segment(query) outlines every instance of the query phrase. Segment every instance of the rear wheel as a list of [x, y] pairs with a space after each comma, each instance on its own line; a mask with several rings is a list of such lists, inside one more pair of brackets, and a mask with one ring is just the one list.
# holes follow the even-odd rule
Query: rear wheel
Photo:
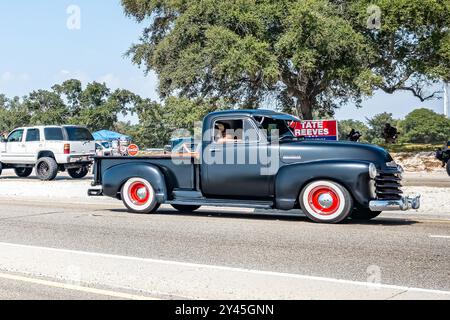
[[160, 205], [157, 201], [154, 189], [150, 182], [144, 179], [140, 178], [131, 178], [126, 182], [122, 188], [121, 193], [121, 197], [123, 202], [130, 212], [146, 214], [154, 212], [158, 209]]
[[339, 184], [331, 181], [323, 180], [315, 181], [307, 185], [302, 191], [299, 198], [299, 202], [302, 210], [308, 218], [316, 222], [323, 223], [338, 223], [343, 221], [349, 216], [353, 208], [353, 200], [348, 190]]
[[31, 168], [15, 168], [14, 170], [16, 175], [19, 177], [21, 177], [25, 178], [30, 176], [32, 172], [33, 169]]
[[83, 178], [87, 175], [89, 171], [87, 167], [78, 167], [80, 168], [75, 168], [69, 169], [67, 170], [70, 177], [71, 177], [75, 179], [79, 179]]
[[359, 209], [355, 209], [355, 211], [351, 214], [351, 218], [355, 220], [370, 220], [375, 218], [379, 216], [382, 212], [380, 211], [371, 211], [370, 209], [366, 208], [363, 208]]
[[172, 207], [181, 212], [192, 212], [197, 210], [202, 206], [186, 205], [177, 205], [173, 204]]
[[57, 175], [58, 171], [58, 166], [55, 160], [53, 158], [45, 157], [44, 157], [39, 159], [36, 165], [36, 174], [38, 178], [44, 181], [50, 181], [55, 179]]

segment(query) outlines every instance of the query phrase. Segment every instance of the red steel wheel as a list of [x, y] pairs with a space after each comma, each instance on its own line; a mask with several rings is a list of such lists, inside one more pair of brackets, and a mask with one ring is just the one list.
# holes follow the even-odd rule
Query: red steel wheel
[[124, 185], [121, 192], [122, 200], [127, 208], [132, 212], [137, 213], [150, 213], [156, 211], [160, 205], [157, 202], [154, 189], [151, 184], [147, 180], [140, 178], [130, 178]]
[[299, 201], [301, 208], [308, 218], [316, 222], [329, 223], [339, 223], [348, 217], [353, 209], [353, 200], [348, 190], [339, 184], [331, 181], [322, 180], [320, 181], [315, 181], [307, 185], [302, 191], [299, 198]]

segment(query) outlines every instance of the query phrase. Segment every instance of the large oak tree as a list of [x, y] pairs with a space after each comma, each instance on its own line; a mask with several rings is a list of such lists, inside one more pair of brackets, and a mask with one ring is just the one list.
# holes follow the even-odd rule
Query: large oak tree
[[139, 42], [131, 47], [129, 53], [135, 63], [144, 67], [146, 71], [155, 70], [159, 77], [159, 93], [163, 99], [175, 95], [192, 99], [219, 99], [231, 107], [277, 106], [309, 119], [315, 115], [332, 114], [335, 108], [350, 101], [360, 104], [361, 99], [379, 89], [392, 93], [398, 90], [406, 90], [423, 100], [435, 97], [435, 93], [423, 90], [431, 82], [450, 78], [450, 0], [357, 0], [351, 1], [331, 0], [121, 0], [126, 13], [146, 26]]

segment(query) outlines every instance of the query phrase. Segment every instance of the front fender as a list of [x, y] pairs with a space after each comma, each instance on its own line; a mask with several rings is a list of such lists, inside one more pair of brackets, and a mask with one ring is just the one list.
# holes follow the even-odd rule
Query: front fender
[[284, 210], [290, 210], [294, 208], [301, 190], [309, 183], [315, 180], [329, 180], [334, 181], [344, 186], [352, 195], [357, 205], [368, 207], [370, 199], [369, 183], [370, 179], [369, 174], [369, 162], [358, 161], [326, 160], [324, 161], [317, 161], [306, 163], [297, 163], [285, 166], [280, 169], [277, 175], [275, 183], [276, 208]]
[[114, 166], [108, 169], [103, 173], [102, 178], [103, 193], [104, 195], [116, 198], [124, 183], [131, 178], [143, 178], [150, 182], [154, 189], [157, 200], [160, 203], [164, 203], [167, 199], [167, 190], [164, 176], [156, 166], [150, 164], [136, 163], [131, 162]]

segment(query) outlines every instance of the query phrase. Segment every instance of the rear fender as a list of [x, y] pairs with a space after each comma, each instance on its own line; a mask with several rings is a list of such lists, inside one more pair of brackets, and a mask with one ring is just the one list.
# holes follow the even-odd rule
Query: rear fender
[[275, 182], [276, 208], [284, 210], [290, 210], [294, 208], [298, 202], [298, 196], [305, 186], [311, 182], [317, 180], [330, 180], [338, 183], [344, 186], [352, 195], [357, 205], [368, 208], [370, 199], [369, 183], [370, 179], [369, 174], [369, 162], [353, 161], [325, 160], [327, 161], [318, 161], [307, 163], [299, 163], [285, 166], [280, 169]]
[[127, 163], [111, 167], [103, 173], [102, 178], [103, 194], [112, 197], [117, 198], [122, 188], [126, 181], [132, 178], [142, 178], [150, 182], [154, 189], [157, 200], [160, 204], [166, 202], [167, 198], [167, 191], [165, 179], [158, 167], [149, 164], [137, 163]]

